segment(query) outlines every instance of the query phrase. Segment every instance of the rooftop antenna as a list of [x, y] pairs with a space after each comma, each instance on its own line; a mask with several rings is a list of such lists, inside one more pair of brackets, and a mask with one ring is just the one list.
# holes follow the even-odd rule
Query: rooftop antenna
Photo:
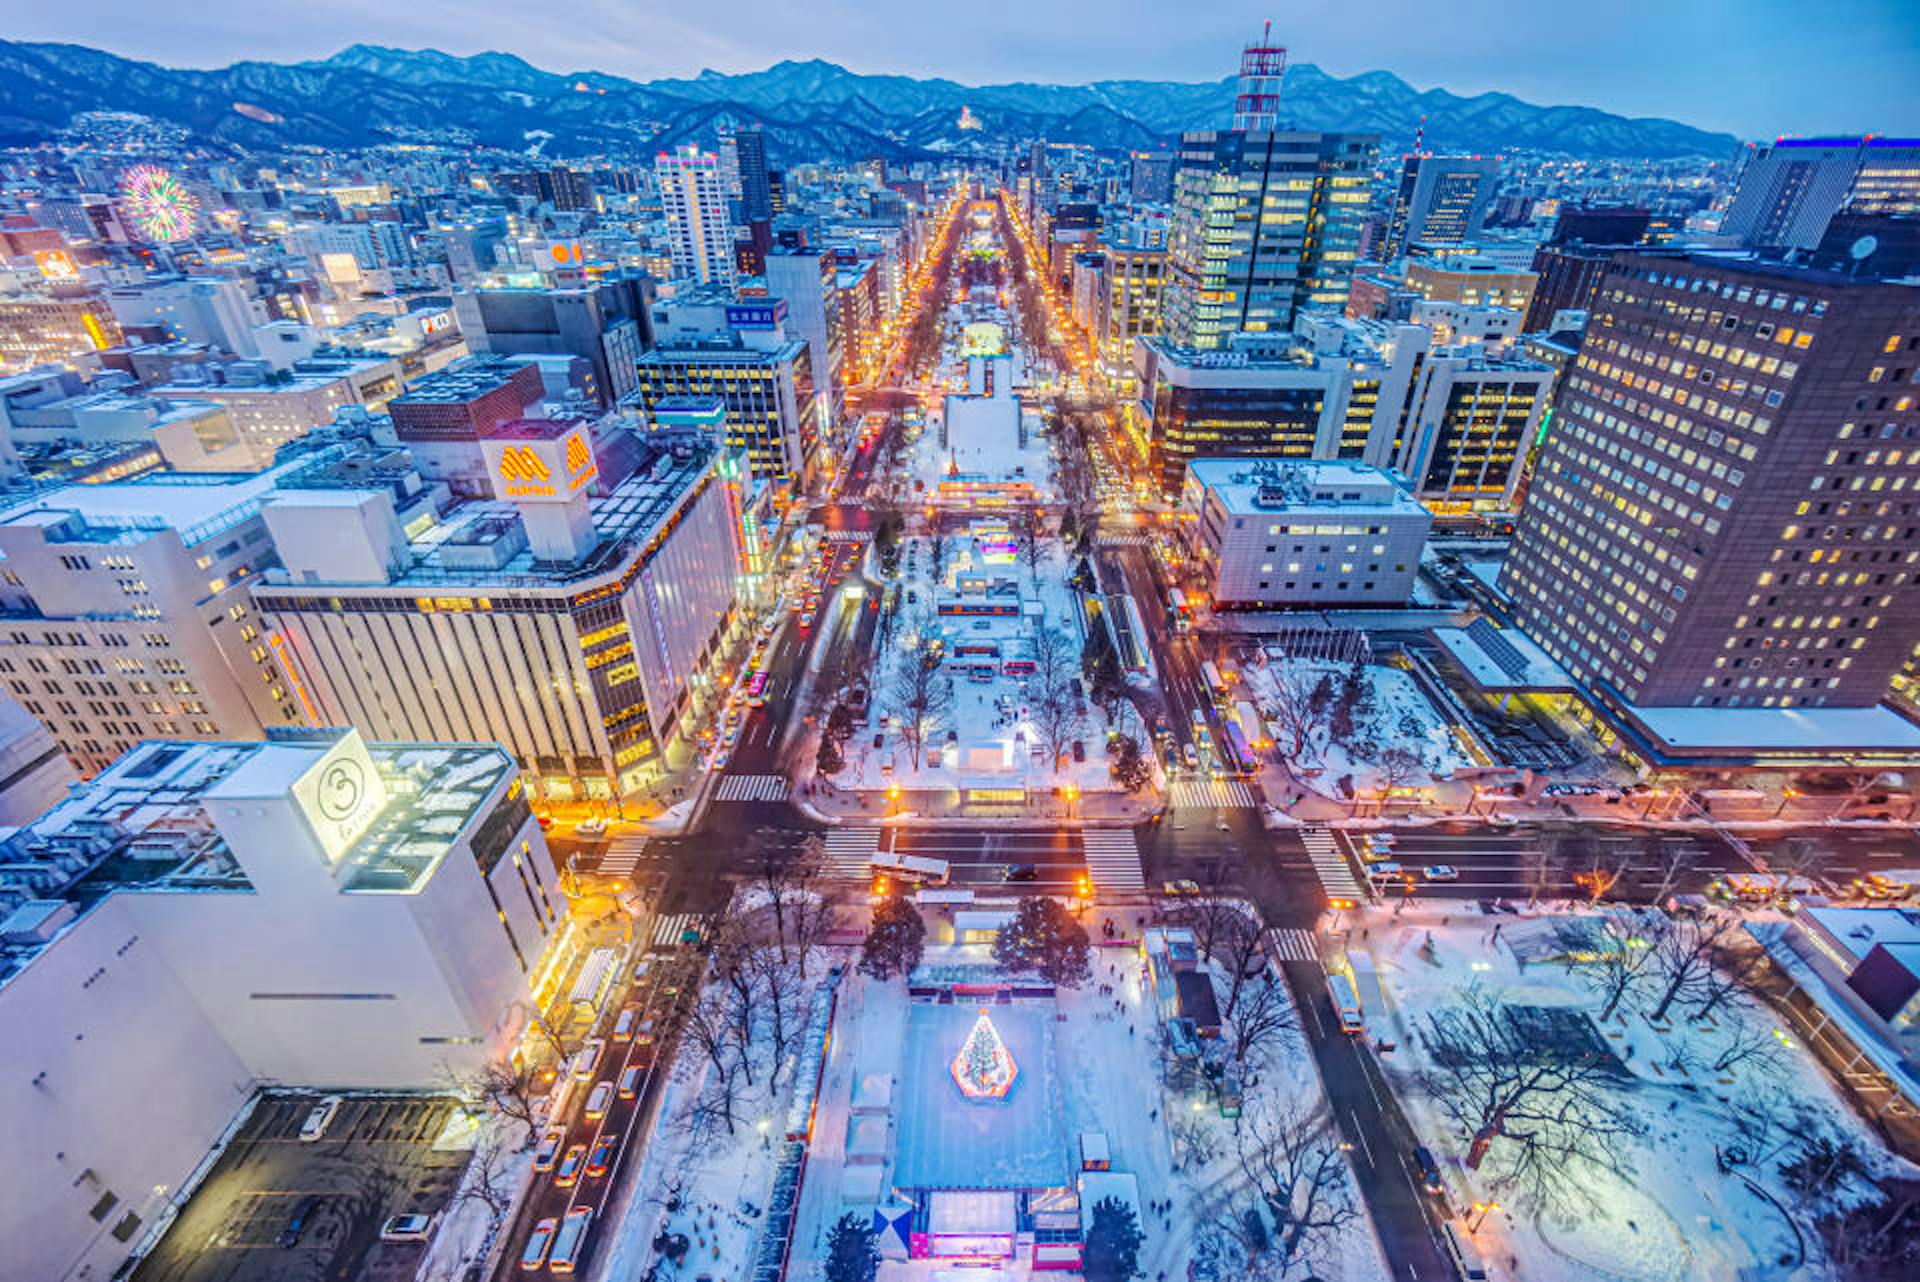
[[1419, 156], [1422, 152], [1425, 125], [1428, 117], [1423, 113], [1420, 117], [1412, 150], [1413, 155]]
[[1286, 62], [1286, 49], [1271, 42], [1271, 23], [1268, 19], [1258, 42], [1245, 46], [1241, 60], [1233, 126], [1237, 131], [1270, 132], [1277, 129], [1281, 84]]

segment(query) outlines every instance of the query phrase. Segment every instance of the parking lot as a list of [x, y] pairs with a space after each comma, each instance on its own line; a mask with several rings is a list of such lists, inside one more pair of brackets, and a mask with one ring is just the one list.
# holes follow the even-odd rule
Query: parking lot
[[[188, 1203], [177, 1222], [134, 1273], [135, 1282], [396, 1282], [415, 1274], [424, 1244], [380, 1242], [380, 1228], [390, 1215], [437, 1212], [445, 1206], [470, 1152], [464, 1148], [435, 1148], [456, 1110], [453, 1099], [427, 1096], [347, 1096], [319, 1141], [301, 1142], [300, 1129], [318, 1097], [305, 1093], [266, 1096]], [[296, 1236], [289, 1228], [300, 1210], [305, 1212]]]

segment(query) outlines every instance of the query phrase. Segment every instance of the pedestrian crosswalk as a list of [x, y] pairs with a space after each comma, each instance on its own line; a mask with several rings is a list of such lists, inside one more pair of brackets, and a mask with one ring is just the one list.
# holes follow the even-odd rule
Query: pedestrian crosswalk
[[1269, 957], [1276, 961], [1319, 961], [1320, 956], [1315, 935], [1309, 930], [1293, 928], [1269, 928], [1265, 933], [1265, 944]]
[[785, 777], [776, 775], [728, 775], [723, 778], [715, 795], [716, 801], [758, 801], [775, 802], [788, 800], [789, 794], [789, 783]]
[[1122, 892], [1143, 890], [1145, 885], [1135, 833], [1130, 829], [1084, 829], [1081, 835], [1083, 850], [1089, 876], [1097, 891]]
[[872, 875], [872, 857], [877, 852], [880, 830], [869, 827], [841, 827], [828, 830], [825, 836], [825, 857], [821, 874], [828, 878], [864, 881]]
[[645, 855], [648, 838], [637, 835], [624, 835], [613, 839], [606, 850], [600, 857], [595, 869], [600, 875], [630, 878]]
[[655, 947], [669, 947], [690, 941], [686, 937], [691, 934], [696, 936], [704, 933], [705, 919], [702, 915], [688, 913], [662, 915], [655, 920], [651, 943]]
[[1245, 781], [1214, 779], [1174, 779], [1168, 783], [1168, 795], [1171, 806], [1187, 808], [1251, 808], [1258, 805], [1252, 789]]
[[1362, 901], [1367, 897], [1353, 875], [1352, 866], [1331, 830], [1321, 827], [1303, 827], [1300, 831], [1300, 838], [1323, 887], [1330, 898]]
[[1154, 541], [1152, 536], [1144, 534], [1123, 534], [1121, 535], [1100, 535], [1096, 541], [1097, 545], [1103, 547], [1150, 547]]
[[872, 536], [871, 531], [865, 530], [846, 530], [836, 529], [824, 531], [822, 537], [828, 542], [866, 542], [871, 540]]

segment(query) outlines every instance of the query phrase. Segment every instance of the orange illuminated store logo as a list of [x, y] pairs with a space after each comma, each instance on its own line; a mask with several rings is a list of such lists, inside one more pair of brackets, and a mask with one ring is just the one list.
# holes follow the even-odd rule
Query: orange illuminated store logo
[[[550, 480], [550, 470], [535, 452], [525, 447], [510, 447], [503, 452], [499, 465], [499, 474], [502, 479], [512, 482], [538, 482]], [[569, 462], [571, 462], [572, 446], [577, 443], [577, 438], [569, 444]]]

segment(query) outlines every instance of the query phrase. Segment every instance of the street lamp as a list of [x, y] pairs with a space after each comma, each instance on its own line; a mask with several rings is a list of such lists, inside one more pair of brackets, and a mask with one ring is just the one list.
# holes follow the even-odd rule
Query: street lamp
[[1474, 1217], [1469, 1224], [1469, 1232], [1477, 1232], [1486, 1215], [1490, 1212], [1496, 1212], [1502, 1209], [1497, 1200], [1487, 1202], [1474, 1202], [1473, 1207]]
[[1772, 817], [1778, 819], [1789, 802], [1801, 795], [1798, 789], [1788, 787], [1783, 789], [1781, 800]]

